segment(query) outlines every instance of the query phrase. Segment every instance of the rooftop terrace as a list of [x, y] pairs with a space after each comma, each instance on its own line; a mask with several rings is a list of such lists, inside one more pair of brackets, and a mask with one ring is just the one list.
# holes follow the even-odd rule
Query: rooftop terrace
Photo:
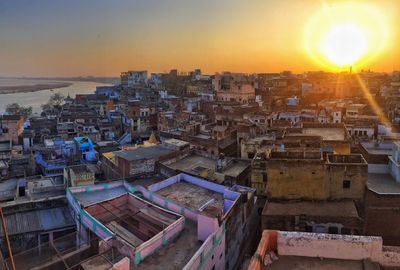
[[204, 180], [185, 174], [179, 174], [163, 181], [152, 185], [148, 187], [149, 190], [169, 200], [185, 207], [196, 213], [203, 213], [209, 216], [217, 217], [221, 217], [227, 213], [233, 204], [239, 197], [240, 193], [221, 185]]

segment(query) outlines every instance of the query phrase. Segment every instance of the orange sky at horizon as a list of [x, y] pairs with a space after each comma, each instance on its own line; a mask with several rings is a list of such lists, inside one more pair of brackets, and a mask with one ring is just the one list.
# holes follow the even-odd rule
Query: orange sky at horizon
[[[189, 1], [166, 0], [160, 3], [154, 0], [142, 1], [106, 1], [86, 2], [62, 1], [62, 5], [47, 0], [21, 5], [6, 0], [0, 12], [0, 76], [117, 76], [124, 70], [147, 70], [151, 72], [165, 72], [175, 68], [181, 71], [189, 71], [199, 67], [205, 73], [211, 74], [215, 72], [226, 71], [251, 73], [274, 72], [285, 70], [300, 72], [315, 70], [331, 70], [329, 66], [319, 63], [304, 48], [305, 29], [308, 23], [315, 15], [335, 4], [354, 3], [368, 6], [380, 14], [388, 33], [384, 48], [377, 56], [356, 68], [390, 72], [400, 68], [400, 48], [394, 44], [400, 44], [400, 0], [368, 1], [315, 1], [311, 0], [249, 1], [234, 0], [228, 1]], [[379, 42], [380, 36], [375, 36], [376, 44], [371, 44], [371, 52]], [[360, 15], [365, 17], [366, 25], [370, 24], [368, 16]]]

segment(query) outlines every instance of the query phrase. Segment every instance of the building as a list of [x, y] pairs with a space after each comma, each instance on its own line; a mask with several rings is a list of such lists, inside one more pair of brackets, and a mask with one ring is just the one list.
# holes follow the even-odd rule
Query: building
[[378, 235], [382, 237], [385, 244], [388, 245], [400, 245], [400, 230], [397, 225], [400, 221], [399, 210], [400, 212], [400, 183], [396, 182], [394, 178], [388, 173], [369, 173], [366, 185], [367, 185], [364, 208], [365, 216], [365, 235]]
[[272, 199], [293, 199], [326, 200], [351, 199], [362, 202], [364, 196], [368, 165], [362, 156], [358, 154], [340, 155], [331, 154], [327, 156], [326, 161], [322, 156], [319, 150], [296, 150], [288, 150], [283, 152], [273, 151], [270, 158], [267, 163], [268, 191]]
[[115, 171], [120, 178], [128, 178], [140, 176], [151, 175], [157, 171], [158, 162], [164, 160], [176, 157], [181, 154], [178, 149], [165, 145], [151, 145], [147, 147], [138, 147], [131, 149], [116, 151], [102, 154], [102, 163], [104, 164], [103, 168], [107, 175], [115, 175]]
[[[117, 254], [128, 257], [138, 269], [196, 269], [201, 266], [205, 270], [218, 269], [233, 269], [240, 259], [239, 251], [249, 235], [250, 223], [254, 214], [251, 207], [255, 202], [252, 189], [237, 186], [230, 188], [218, 185], [187, 175], [181, 174], [152, 185], [146, 189], [141, 186], [132, 186], [124, 182], [116, 182], [91, 186], [70, 188], [67, 192], [67, 198], [75, 214], [75, 220], [78, 225], [80, 237], [85, 238], [89, 231], [96, 234], [105, 244], [103, 249], [112, 249]], [[246, 203], [242, 197], [247, 198]]]
[[382, 141], [384, 142], [372, 141], [365, 141], [367, 142], [362, 142], [358, 145], [358, 149], [368, 163], [368, 173], [387, 173], [389, 170], [389, 157], [392, 153], [394, 145], [393, 142], [388, 142]]
[[224, 184], [230, 186], [235, 185], [233, 184], [247, 185], [250, 173], [250, 161], [227, 157], [221, 155], [218, 157], [195, 151], [191, 151], [177, 158], [168, 159], [163, 161], [159, 164], [159, 170], [161, 174], [171, 176], [180, 173], [185, 173], [201, 177], [220, 184]]
[[82, 164], [84, 165], [69, 166], [71, 167], [64, 168], [64, 182], [67, 187], [70, 186], [78, 186], [93, 185], [95, 180], [95, 172], [90, 169], [87, 164]]
[[255, 90], [252, 79], [248, 76], [243, 74], [227, 73], [220, 74], [216, 73], [214, 80], [214, 87], [216, 94], [216, 99], [219, 101], [226, 101], [242, 103], [249, 103], [255, 101]]
[[121, 80], [121, 84], [122, 88], [126, 88], [138, 86], [146, 86], [148, 82], [148, 78], [147, 71], [129, 71], [125, 72], [122, 72], [120, 76]]
[[262, 229], [266, 229], [309, 232], [338, 234], [359, 235], [363, 232], [362, 220], [359, 215], [356, 206], [354, 202], [350, 200], [340, 201], [325, 201], [321, 202], [305, 201], [281, 201], [267, 202], [262, 212]]
[[298, 269], [317, 270], [340, 269], [352, 270], [373, 269], [396, 269], [400, 264], [400, 253], [397, 247], [384, 246], [381, 237], [340, 235], [311, 233], [264, 230], [259, 245], [247, 268], [249, 270], [269, 270]]
[[2, 115], [0, 118], [0, 140], [11, 140], [14, 144], [18, 144], [20, 136], [22, 135], [23, 129], [24, 120], [22, 116], [18, 115]]
[[[73, 217], [64, 198], [57, 200], [47, 200], [29, 201], [21, 203], [12, 203], [1, 206], [3, 213], [8, 235], [13, 253], [17, 254], [36, 247], [40, 247], [43, 243], [47, 242], [51, 243], [64, 235], [75, 231], [75, 225]], [[32, 257], [32, 255], [26, 255], [20, 260], [15, 260], [17, 265], [17, 269], [29, 269], [26, 265], [37, 259], [39, 261], [39, 257]], [[2, 226], [0, 226], [0, 250], [3, 258], [7, 260], [9, 256], [5, 240], [5, 235]]]
[[395, 180], [396, 182], [400, 182], [400, 141], [396, 141], [395, 143], [394, 141], [394, 146], [392, 151], [392, 155], [390, 156], [389, 157], [389, 169], [390, 173]]

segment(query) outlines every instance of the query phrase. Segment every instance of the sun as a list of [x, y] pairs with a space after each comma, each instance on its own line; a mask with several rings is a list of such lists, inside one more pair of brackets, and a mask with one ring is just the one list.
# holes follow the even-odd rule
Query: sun
[[384, 12], [376, 5], [359, 2], [351, 2], [348, 1], [331, 4], [324, 4], [318, 9], [305, 22], [303, 37], [303, 42], [304, 50], [311, 59], [320, 67], [325, 70], [332, 71], [342, 71], [346, 70], [351, 66], [354, 70], [358, 70], [367, 67], [381, 55], [390, 43], [390, 35], [393, 31], [390, 26]]
[[342, 25], [333, 26], [326, 34], [323, 38], [321, 43], [321, 51], [329, 61], [338, 66], [351, 66], [365, 54], [368, 48], [367, 40], [365, 35], [362, 30], [358, 26], [346, 24]]

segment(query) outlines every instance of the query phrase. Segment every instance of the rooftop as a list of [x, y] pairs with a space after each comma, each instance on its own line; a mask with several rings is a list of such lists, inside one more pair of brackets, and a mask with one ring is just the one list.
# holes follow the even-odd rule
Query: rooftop
[[397, 183], [394, 179], [390, 174], [382, 174], [368, 173], [367, 180], [366, 184], [368, 189], [378, 194], [383, 195], [400, 195], [400, 183]]
[[168, 199], [186, 207], [191, 209], [198, 210], [208, 202], [212, 200], [214, 205], [218, 206], [222, 212], [223, 206], [223, 194], [218, 193], [208, 189], [202, 188], [202, 187], [185, 182], [179, 182], [174, 184], [160, 190], [156, 192], [158, 194]]
[[[221, 182], [214, 174], [216, 172], [217, 158], [208, 157], [194, 153], [191, 154], [182, 158], [171, 163], [167, 161], [163, 163], [165, 165], [174, 170], [204, 177], [206, 176], [209, 179]], [[246, 170], [250, 163], [242, 160], [233, 159], [228, 161], [226, 166], [223, 169], [221, 173], [224, 175], [236, 178], [245, 170]]]
[[343, 201], [321, 202], [305, 202], [267, 202], [263, 210], [262, 215], [273, 216], [297, 216], [301, 215], [314, 216], [331, 216], [354, 217], [358, 218], [358, 213], [353, 201]]
[[167, 155], [172, 153], [176, 151], [159, 145], [154, 145], [156, 146], [142, 147], [141, 147], [134, 149], [118, 151], [114, 152], [115, 156], [131, 161], [147, 159], [158, 158], [164, 155]]
[[191, 210], [196, 213], [202, 213], [209, 216], [216, 217], [221, 217], [227, 213], [233, 204], [239, 197], [240, 193], [236, 191], [241, 186], [235, 186], [231, 188], [228, 188], [222, 185], [217, 184], [192, 176], [182, 173], [155, 184], [148, 187], [148, 190], [168, 200]]
[[[45, 209], [35, 210], [5, 214], [5, 219], [8, 233], [10, 236], [24, 233], [46, 231], [60, 229], [62, 228], [75, 226], [75, 223], [71, 214], [68, 207], [64, 206], [65, 207], [60, 207]], [[0, 229], [0, 236], [3, 236], [3, 231], [1, 226]]]
[[393, 144], [394, 146], [393, 142], [376, 143], [372, 142], [361, 142], [360, 144], [365, 150], [368, 154], [373, 155], [390, 155], [392, 154]]
[[[201, 247], [202, 241], [198, 241], [197, 224], [193, 221], [175, 213], [143, 199], [148, 199], [150, 192], [140, 186], [131, 186], [125, 182], [113, 182], [113, 183], [82, 187], [77, 187], [69, 189], [79, 204], [85, 203], [84, 209], [91, 217], [86, 225], [106, 242], [110, 234], [114, 240], [118, 241], [118, 250], [123, 253], [127, 251], [135, 257], [130, 260], [135, 263], [138, 269], [163, 269], [182, 269]], [[71, 197], [69, 199], [74, 209], [77, 205]], [[155, 201], [156, 195], [149, 197]], [[98, 261], [102, 266], [105, 262]], [[93, 227], [93, 220], [97, 223]], [[106, 234], [101, 233], [102, 229]], [[137, 260], [139, 257], [139, 265]]]
[[324, 141], [342, 141], [346, 139], [346, 138], [345, 134], [346, 130], [342, 128], [336, 128], [330, 127], [332, 128], [319, 127], [321, 128], [303, 128], [302, 130], [302, 134], [308, 135], [321, 136]]
[[139, 265], [138, 269], [149, 270], [159, 270], [161, 265], [163, 270], [169, 270], [182, 269], [189, 261], [193, 256], [200, 248], [202, 244], [202, 241], [198, 241], [197, 234], [197, 226], [194, 222], [189, 219], [185, 219], [185, 225], [184, 229], [181, 234], [181, 235], [171, 242], [159, 249], [155, 255], [145, 260]]

